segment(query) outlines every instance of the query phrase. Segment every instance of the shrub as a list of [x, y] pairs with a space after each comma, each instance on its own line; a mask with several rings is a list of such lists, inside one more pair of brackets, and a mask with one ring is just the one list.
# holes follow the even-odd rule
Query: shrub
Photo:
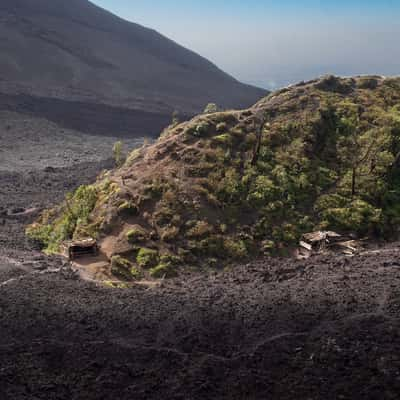
[[217, 132], [221, 133], [225, 132], [227, 128], [227, 124], [225, 122], [221, 122], [217, 124], [216, 128]]
[[215, 169], [215, 165], [214, 163], [202, 161], [198, 164], [194, 166], [187, 168], [187, 175], [191, 177], [204, 177], [206, 176]]
[[245, 148], [253, 148], [254, 146], [257, 142], [257, 135], [253, 132], [249, 133], [248, 133], [245, 138]]
[[111, 258], [111, 273], [115, 276], [125, 280], [131, 280], [135, 278], [136, 274], [134, 275], [133, 276], [131, 272], [134, 267], [132, 263], [128, 260], [118, 255], [116, 255]]
[[150, 276], [156, 279], [165, 278], [172, 278], [177, 276], [177, 271], [175, 266], [171, 263], [166, 262], [168, 263], [161, 263], [155, 267], [150, 270]]
[[361, 234], [365, 234], [373, 230], [378, 227], [382, 214], [382, 210], [374, 207], [370, 204], [362, 200], [354, 200], [342, 207], [332, 207], [322, 210], [321, 215], [322, 219], [325, 220], [330, 228], [346, 231], [352, 231]]
[[261, 207], [271, 202], [277, 198], [279, 193], [279, 189], [270, 178], [266, 176], [260, 175], [255, 180], [251, 187], [250, 192], [247, 198], [250, 204], [255, 207]]
[[230, 133], [232, 137], [239, 141], [239, 140], [243, 140], [244, 137], [245, 139], [246, 133], [245, 134], [244, 129], [241, 127], [240, 127], [237, 126], [231, 129], [230, 128]]
[[203, 137], [209, 133], [210, 128], [210, 124], [206, 122], [200, 122], [196, 127], [194, 133], [193, 131], [193, 135], [199, 137]]
[[167, 225], [171, 223], [175, 216], [175, 214], [173, 210], [167, 207], [162, 207], [157, 211], [153, 214], [154, 222], [155, 222], [157, 226], [162, 227]]
[[136, 259], [137, 263], [140, 267], [148, 269], [153, 267], [157, 265], [159, 261], [158, 251], [146, 248], [141, 248], [138, 253]]
[[296, 243], [300, 236], [301, 236], [298, 230], [296, 225], [288, 223], [281, 225], [273, 228], [272, 237], [276, 242], [278, 242], [283, 243], [288, 245]]
[[226, 168], [224, 171], [224, 177], [219, 179], [215, 183], [217, 187], [215, 188], [217, 197], [221, 202], [229, 204], [241, 203], [243, 199], [245, 193], [245, 189], [241, 181], [239, 174], [235, 168]]
[[230, 258], [238, 259], [242, 259], [248, 256], [248, 253], [246, 245], [244, 241], [243, 240], [229, 239], [225, 239], [224, 242], [224, 248], [227, 254]]
[[138, 280], [142, 278], [142, 274], [140, 270], [137, 267], [133, 266], [130, 269], [130, 274], [133, 280]]
[[179, 234], [180, 230], [179, 227], [171, 225], [169, 225], [161, 229], [160, 230], [160, 237], [162, 241], [167, 242], [174, 240]]
[[164, 192], [168, 189], [168, 185], [162, 182], [155, 179], [150, 183], [147, 184], [144, 189], [144, 193], [148, 199], [157, 200], [161, 199], [162, 196]]
[[199, 238], [207, 236], [213, 232], [214, 228], [214, 227], [207, 222], [205, 221], [197, 221], [194, 226], [187, 231], [186, 236], [190, 238]]
[[[82, 185], [72, 194], [67, 195], [63, 206], [59, 212], [59, 217], [52, 220], [49, 212], [45, 213], [41, 216], [40, 220], [27, 228], [26, 233], [32, 239], [41, 242], [45, 249], [45, 253], [57, 253], [62, 242], [76, 237], [75, 232], [80, 233], [87, 231], [89, 223], [89, 217], [95, 206], [98, 198], [98, 193], [95, 186], [86, 186]], [[96, 232], [91, 229], [93, 236]]]
[[123, 215], [124, 216], [134, 216], [138, 215], [139, 210], [138, 209], [136, 205], [135, 205], [130, 201], [124, 201], [120, 206], [119, 204], [118, 210], [119, 214]]
[[379, 83], [377, 79], [370, 77], [365, 77], [360, 79], [357, 85], [359, 89], [368, 89], [372, 90], [377, 88]]
[[232, 138], [230, 134], [226, 133], [225, 134], [221, 134], [214, 137], [213, 140], [215, 143], [220, 144], [225, 146], [229, 146], [232, 145]]
[[223, 238], [219, 235], [212, 235], [208, 237], [199, 241], [200, 240], [188, 241], [188, 247], [191, 253], [199, 257], [222, 257], [224, 254]]
[[171, 122], [173, 126], [175, 126], [179, 124], [180, 123], [179, 112], [176, 110], [174, 110], [172, 114], [172, 120]]
[[51, 235], [53, 230], [51, 225], [42, 225], [39, 223], [35, 223], [26, 228], [26, 235], [32, 240], [39, 243], [41, 245], [45, 247], [50, 245], [51, 239]]
[[206, 114], [210, 114], [218, 112], [218, 106], [214, 103], [210, 103], [205, 107], [204, 112]]
[[273, 253], [276, 248], [276, 245], [274, 241], [270, 240], [264, 240], [261, 245], [263, 252], [269, 254]]
[[139, 226], [135, 226], [135, 227], [129, 230], [126, 234], [127, 239], [129, 243], [133, 244], [147, 240], [147, 233], [144, 229]]
[[113, 149], [113, 156], [115, 163], [115, 164], [117, 167], [121, 167], [124, 163], [125, 162], [125, 158], [123, 154], [123, 145], [121, 141], [118, 141], [114, 144]]
[[127, 157], [125, 162], [127, 166], [131, 166], [133, 163], [139, 159], [142, 153], [142, 149], [141, 148], [137, 148], [132, 151], [131, 152]]
[[165, 254], [160, 257], [160, 263], [163, 264], [171, 264], [175, 266], [182, 264], [182, 258], [178, 256], [171, 254]]

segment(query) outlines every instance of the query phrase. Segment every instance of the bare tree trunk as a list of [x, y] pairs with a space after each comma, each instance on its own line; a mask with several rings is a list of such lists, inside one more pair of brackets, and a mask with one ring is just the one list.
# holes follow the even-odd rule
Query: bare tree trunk
[[262, 117], [261, 122], [257, 130], [257, 140], [256, 145], [254, 149], [252, 158], [251, 163], [252, 166], [256, 165], [256, 164], [258, 160], [261, 148], [262, 138], [263, 130], [266, 122], [266, 118], [264, 117]]
[[351, 196], [353, 200], [354, 197], [356, 192], [356, 169], [357, 168], [353, 167], [352, 172], [352, 192]]

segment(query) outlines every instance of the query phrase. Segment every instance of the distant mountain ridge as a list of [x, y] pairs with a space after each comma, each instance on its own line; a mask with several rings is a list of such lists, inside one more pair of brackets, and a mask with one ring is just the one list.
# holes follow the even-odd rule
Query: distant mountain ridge
[[265, 94], [265, 90], [242, 84], [222, 71], [206, 59], [168, 39], [155, 31], [124, 20], [85, 0], [1, 0], [0, 5], [0, 51], [2, 55], [0, 62], [0, 91], [13, 94], [22, 93], [43, 97], [104, 104], [166, 115], [175, 109], [186, 115], [197, 113], [209, 102], [214, 102], [225, 108], [239, 108], [249, 106]]

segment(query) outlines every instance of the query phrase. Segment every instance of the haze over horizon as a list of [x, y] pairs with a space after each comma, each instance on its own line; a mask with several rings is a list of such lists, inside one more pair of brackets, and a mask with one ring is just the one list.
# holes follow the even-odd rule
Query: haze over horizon
[[397, 40], [400, 35], [400, 26], [397, 21], [400, 16], [400, 2], [392, 0], [352, 0], [322, 1], [312, 0], [296, 1], [292, 0], [274, 1], [249, 0], [245, 3], [235, 0], [228, 3], [222, 0], [194, 2], [180, 0], [143, 2], [136, 0], [93, 0], [94, 3], [128, 20], [154, 29], [184, 46], [211, 60], [222, 69], [241, 81], [262, 87], [272, 89], [302, 80], [329, 73], [345, 76], [366, 74], [399, 75], [400, 49]]

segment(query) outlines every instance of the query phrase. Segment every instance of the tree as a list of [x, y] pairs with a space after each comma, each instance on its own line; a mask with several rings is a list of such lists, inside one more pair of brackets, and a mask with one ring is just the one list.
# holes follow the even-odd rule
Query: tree
[[174, 125], [174, 126], [179, 124], [180, 123], [179, 112], [176, 110], [174, 110], [172, 114], [172, 125]]
[[214, 103], [210, 103], [205, 107], [204, 112], [206, 114], [210, 114], [218, 112], [218, 106]]
[[114, 144], [113, 149], [113, 156], [115, 163], [115, 164], [117, 167], [121, 167], [123, 164], [125, 160], [125, 158], [123, 154], [123, 145], [122, 141], [118, 141]]
[[263, 114], [265, 113], [259, 113], [255, 116], [254, 123], [254, 127], [256, 130], [256, 134], [257, 138], [255, 147], [253, 153], [251, 163], [252, 166], [256, 165], [256, 164], [258, 160], [261, 148], [263, 132], [266, 125], [269, 129], [269, 124], [266, 123], [267, 119], [266, 115]]
[[357, 194], [358, 189], [362, 187], [364, 193], [369, 193], [373, 196], [377, 194], [374, 192], [379, 179], [383, 178], [386, 170], [393, 163], [394, 158], [389, 151], [390, 139], [390, 135], [386, 130], [377, 128], [373, 126], [368, 130], [364, 132], [361, 131], [360, 124], [358, 115], [350, 118], [342, 118], [340, 129], [344, 135], [338, 140], [337, 148], [339, 158], [345, 168], [348, 168], [351, 176], [351, 199]]

